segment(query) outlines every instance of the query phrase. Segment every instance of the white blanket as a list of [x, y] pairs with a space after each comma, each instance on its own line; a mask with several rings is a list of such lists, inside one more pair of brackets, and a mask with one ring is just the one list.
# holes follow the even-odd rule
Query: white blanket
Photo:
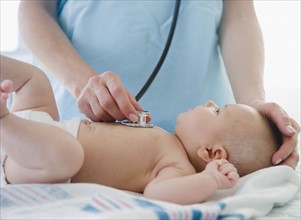
[[[132, 193], [94, 184], [42, 184], [14, 185], [6, 186], [1, 188], [1, 219], [135, 219], [211, 219], [246, 219], [264, 217], [275, 207], [287, 204], [299, 194], [300, 184], [300, 179], [296, 172], [290, 168], [285, 166], [277, 166], [261, 170], [240, 179], [238, 183], [234, 188], [226, 190], [220, 190], [209, 198], [205, 203], [183, 206], [144, 198], [139, 194]], [[294, 215], [300, 218], [300, 202], [298, 208], [297, 206]]]

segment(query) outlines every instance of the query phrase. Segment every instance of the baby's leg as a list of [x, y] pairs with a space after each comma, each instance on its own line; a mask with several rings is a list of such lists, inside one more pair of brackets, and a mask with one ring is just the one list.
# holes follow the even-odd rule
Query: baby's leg
[[84, 154], [81, 144], [70, 134], [62, 129], [52, 125], [28, 120], [20, 118], [13, 114], [10, 113], [1, 118], [0, 122], [1, 136], [1, 147], [7, 156], [5, 161], [4, 168], [8, 182], [13, 184], [32, 183], [49, 183], [64, 182], [76, 174], [83, 164]]
[[3, 149], [7, 156], [4, 167], [7, 181], [11, 183], [48, 183], [63, 182], [72, 177], [82, 166], [84, 155], [82, 147], [78, 141], [71, 135], [65, 131], [57, 127], [50, 125], [20, 118], [9, 112], [6, 106], [6, 102], [9, 94], [12, 90], [12, 83], [10, 80], [6, 80], [0, 83], [1, 97], [0, 95], [1, 107], [0, 127], [1, 133], [1, 148]]
[[30, 109], [47, 112], [55, 120], [59, 120], [58, 112], [53, 93], [49, 80], [41, 70], [29, 64], [4, 56], [0, 56], [1, 58], [1, 80], [6, 81], [4, 80], [10, 79], [13, 83], [11, 92], [12, 91], [16, 92], [14, 96], [11, 111], [15, 112], [16, 111], [26, 110]]

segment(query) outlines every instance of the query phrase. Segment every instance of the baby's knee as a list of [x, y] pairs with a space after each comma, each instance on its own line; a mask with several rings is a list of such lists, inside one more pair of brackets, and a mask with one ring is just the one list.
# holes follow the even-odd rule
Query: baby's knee
[[50, 172], [52, 172], [51, 176], [56, 176], [57, 182], [66, 182], [72, 178], [81, 168], [83, 164], [84, 160], [84, 152], [82, 147], [80, 143], [76, 142], [75, 141], [72, 145], [72, 150], [68, 152], [67, 151], [64, 155], [60, 155], [58, 159], [57, 157], [57, 162], [52, 163], [52, 169], [50, 166]]

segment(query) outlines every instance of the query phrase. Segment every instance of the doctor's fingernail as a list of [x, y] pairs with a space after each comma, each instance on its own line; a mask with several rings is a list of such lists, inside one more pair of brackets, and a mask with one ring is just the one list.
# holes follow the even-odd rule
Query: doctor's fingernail
[[275, 165], [277, 165], [281, 163], [282, 161], [282, 159], [279, 159], [277, 160]]
[[133, 122], [137, 122], [138, 120], [138, 116], [134, 114], [130, 114], [128, 118], [129, 120]]
[[296, 133], [296, 131], [291, 125], [287, 125], [286, 128], [289, 133]]

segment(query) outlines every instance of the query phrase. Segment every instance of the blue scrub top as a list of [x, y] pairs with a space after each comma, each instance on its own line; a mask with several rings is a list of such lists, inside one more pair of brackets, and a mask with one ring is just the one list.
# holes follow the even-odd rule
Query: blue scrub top
[[[135, 96], [148, 78], [158, 61], [166, 42], [172, 19], [175, 1], [122, 1], [118, 0], [104, 1], [80, 1], [60, 0], [58, 4], [58, 17], [61, 27], [83, 59], [96, 70], [100, 73], [111, 70], [118, 74], [127, 90]], [[211, 100], [222, 106], [229, 103], [234, 103], [234, 99], [224, 66], [219, 47], [219, 39], [218, 30], [222, 14], [223, 0], [197, 1], [182, 0], [176, 29], [170, 49], [162, 68], [152, 84], [140, 101], [145, 110], [151, 111], [153, 123], [173, 133], [177, 115], [182, 112]], [[70, 93], [49, 75], [55, 92], [60, 114], [62, 119], [67, 119], [77, 116], [82, 116], [77, 109], [76, 101]]]

